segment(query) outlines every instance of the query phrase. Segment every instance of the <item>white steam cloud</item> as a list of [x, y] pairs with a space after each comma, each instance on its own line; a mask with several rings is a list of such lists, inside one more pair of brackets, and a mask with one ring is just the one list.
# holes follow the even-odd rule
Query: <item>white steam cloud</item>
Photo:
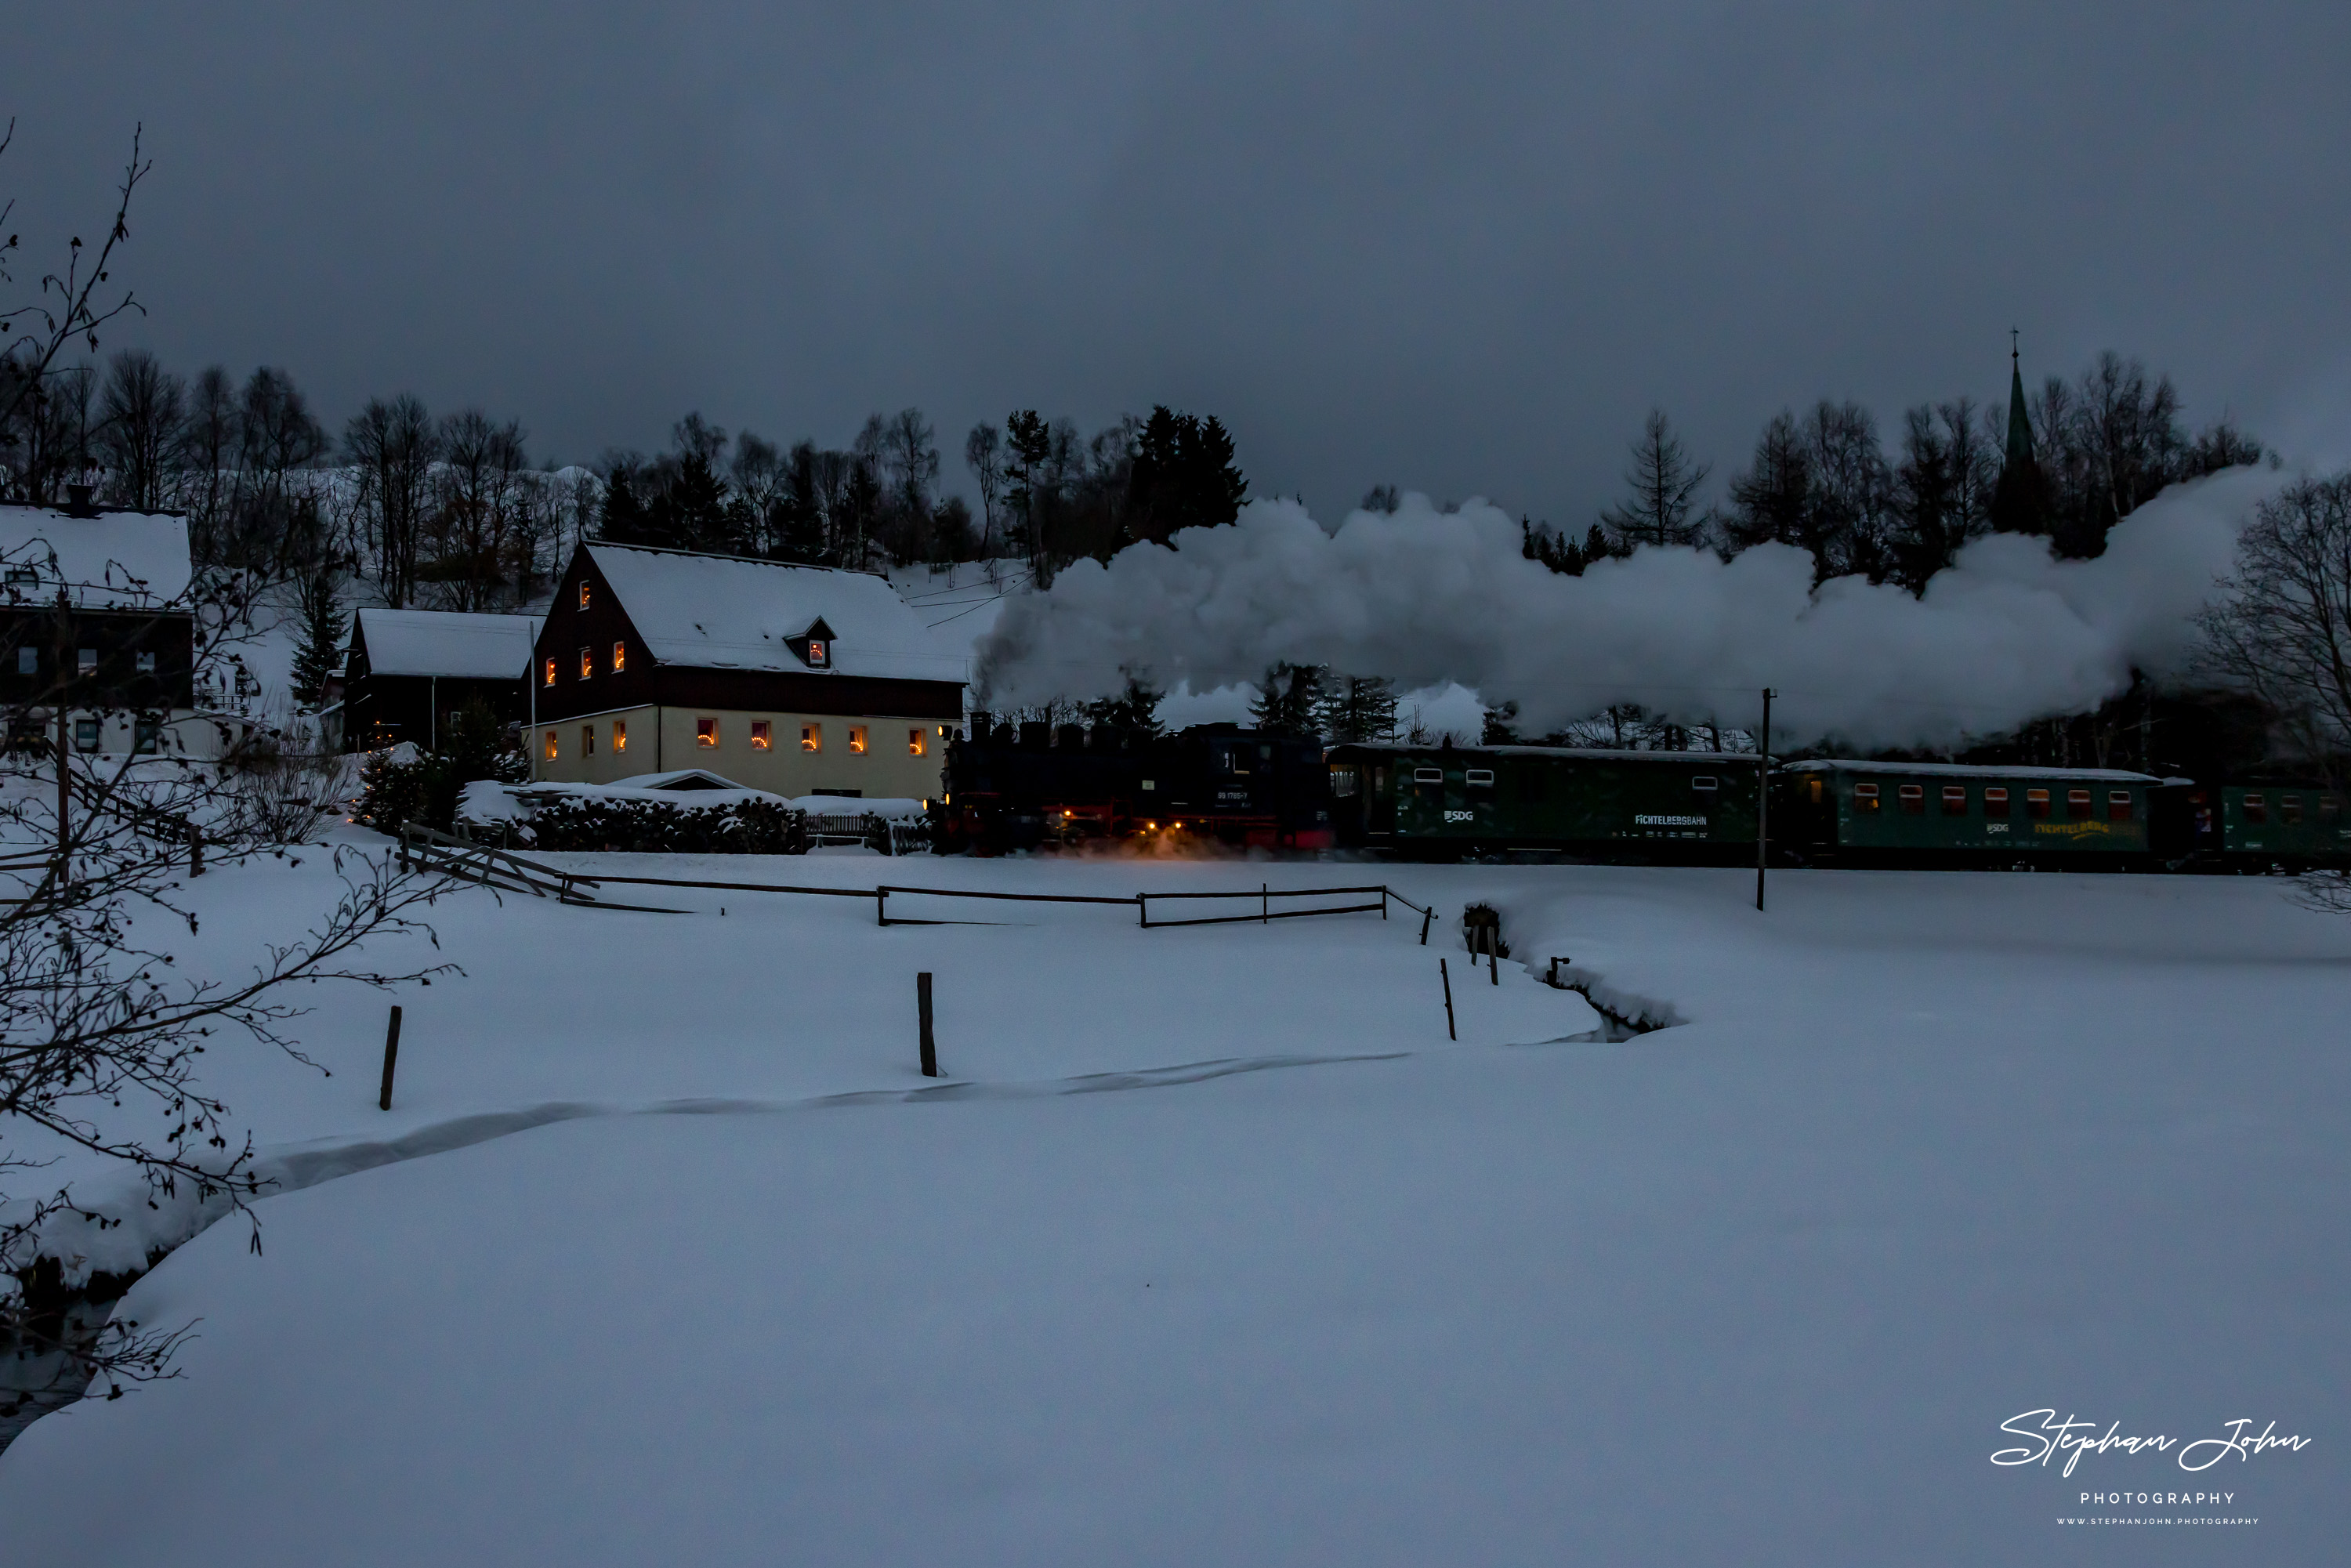
[[1233, 527], [1180, 532], [1174, 549], [1144, 545], [1065, 570], [1049, 591], [1014, 600], [977, 650], [982, 706], [1000, 707], [1118, 691], [1128, 669], [1199, 690], [1257, 679], [1277, 660], [1394, 677], [1405, 689], [1458, 680], [1491, 702], [1518, 701], [1522, 729], [1539, 733], [1624, 702], [1687, 722], [1751, 723], [1760, 687], [1776, 687], [1775, 734], [1806, 742], [1831, 737], [1859, 747], [1934, 747], [2006, 731], [2036, 717], [2084, 710], [2126, 689], [2135, 668], [2158, 677], [2179, 673], [2196, 644], [2192, 617], [2231, 567], [2236, 534], [2252, 506], [2292, 476], [2242, 468], [2169, 488], [2113, 528], [2105, 554], [2090, 561], [2054, 561], [2040, 539], [2000, 535], [1975, 541], [1917, 598], [1896, 587], [1840, 578], [1813, 589], [1810, 557], [1792, 547], [1759, 546], [1726, 563], [1707, 551], [1647, 548], [1571, 579], [1522, 558], [1519, 525], [1482, 501], [1448, 514], [1414, 495], [1394, 515], [1357, 511], [1329, 535], [1296, 503], [1254, 502]]

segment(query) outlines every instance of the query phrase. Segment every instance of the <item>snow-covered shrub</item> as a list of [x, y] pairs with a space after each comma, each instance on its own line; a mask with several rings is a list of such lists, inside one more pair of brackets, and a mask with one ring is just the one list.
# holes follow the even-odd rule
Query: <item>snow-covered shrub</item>
[[750, 853], [803, 853], [807, 846], [804, 814], [781, 799], [744, 792], [717, 802], [696, 804], [689, 795], [667, 800], [582, 793], [542, 794], [535, 802], [520, 835], [540, 851], [621, 851], [643, 852]]
[[465, 786], [481, 779], [509, 784], [526, 779], [528, 768], [501, 723], [485, 705], [475, 700], [451, 715], [444, 725], [444, 749], [426, 754], [405, 743], [387, 752], [371, 754], [361, 768], [362, 791], [353, 819], [379, 831], [396, 835], [407, 821], [420, 821], [445, 832], [453, 828]]

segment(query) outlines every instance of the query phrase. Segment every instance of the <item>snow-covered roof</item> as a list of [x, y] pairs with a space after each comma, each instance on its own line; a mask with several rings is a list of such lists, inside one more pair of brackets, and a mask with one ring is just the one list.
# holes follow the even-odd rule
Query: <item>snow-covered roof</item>
[[787, 643], [821, 620], [834, 635], [828, 660], [831, 674], [965, 682], [969, 658], [937, 646], [921, 620], [884, 578], [861, 572], [638, 547], [596, 544], [587, 549], [656, 662], [690, 667], [814, 673]]
[[169, 514], [109, 510], [84, 518], [50, 507], [0, 506], [0, 601], [53, 602], [62, 582], [78, 609], [153, 608], [183, 601], [193, 576], [185, 518]]
[[1653, 749], [1568, 747], [1523, 745], [1458, 746], [1448, 751], [1440, 745], [1381, 742], [1353, 742], [1332, 748], [1415, 757], [1443, 753], [1468, 760], [1492, 756], [1634, 761], [1755, 768], [1755, 754]]
[[2156, 783], [2162, 781], [2144, 773], [2125, 770], [1989, 765], [1985, 766], [1914, 762], [1880, 762], [1849, 759], [1817, 759], [1790, 763], [1785, 771], [1851, 772], [1890, 775], [1915, 775], [1970, 778], [2045, 779], [2054, 780]]
[[358, 611], [353, 636], [364, 639], [371, 674], [520, 680], [526, 676], [541, 621], [532, 616], [388, 609], [363, 607]]

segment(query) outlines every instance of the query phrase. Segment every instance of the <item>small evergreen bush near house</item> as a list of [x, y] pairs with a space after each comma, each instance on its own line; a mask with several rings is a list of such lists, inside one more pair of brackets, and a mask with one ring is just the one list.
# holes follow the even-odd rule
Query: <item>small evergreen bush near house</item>
[[475, 700], [451, 715], [444, 727], [444, 749], [402, 760], [400, 748], [371, 754], [361, 767], [362, 791], [353, 820], [380, 832], [396, 836], [406, 822], [418, 821], [444, 832], [451, 831], [465, 784], [479, 779], [517, 783], [527, 776], [527, 763], [507, 737], [505, 726], [485, 704]]
[[807, 846], [803, 813], [782, 801], [754, 799], [706, 805], [582, 796], [540, 800], [524, 829], [532, 848], [542, 851], [789, 854], [804, 852]]

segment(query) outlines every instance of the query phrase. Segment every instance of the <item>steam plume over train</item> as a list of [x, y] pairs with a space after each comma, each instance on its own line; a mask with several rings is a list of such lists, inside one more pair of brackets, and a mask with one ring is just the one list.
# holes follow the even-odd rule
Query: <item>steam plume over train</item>
[[1328, 534], [1296, 503], [1253, 502], [1232, 528], [1186, 530], [1170, 547], [1141, 546], [1066, 569], [1049, 591], [1013, 601], [979, 650], [978, 695], [990, 707], [1114, 693], [1129, 670], [1198, 690], [1258, 679], [1277, 660], [1394, 677], [1405, 689], [1458, 680], [1492, 703], [1517, 701], [1521, 729], [1537, 734], [1624, 702], [1685, 722], [1750, 723], [1761, 686], [1779, 690], [1774, 728], [1782, 740], [1832, 739], [1858, 747], [1938, 747], [2004, 732], [2040, 716], [2085, 710], [2128, 688], [2134, 668], [2158, 679], [2181, 674], [2195, 647], [2194, 615], [2229, 570], [2237, 532], [2254, 504], [2291, 476], [2241, 468], [2171, 487], [2115, 527], [2101, 558], [2059, 562], [2038, 538], [1997, 535], [1974, 541], [1917, 596], [1855, 578], [1813, 586], [1811, 557], [1793, 547], [1761, 545], [1726, 561], [1705, 550], [1646, 548], [1568, 578], [1523, 558], [1517, 522], [1482, 501], [1448, 513], [1413, 495], [1394, 514], [1358, 511]]

